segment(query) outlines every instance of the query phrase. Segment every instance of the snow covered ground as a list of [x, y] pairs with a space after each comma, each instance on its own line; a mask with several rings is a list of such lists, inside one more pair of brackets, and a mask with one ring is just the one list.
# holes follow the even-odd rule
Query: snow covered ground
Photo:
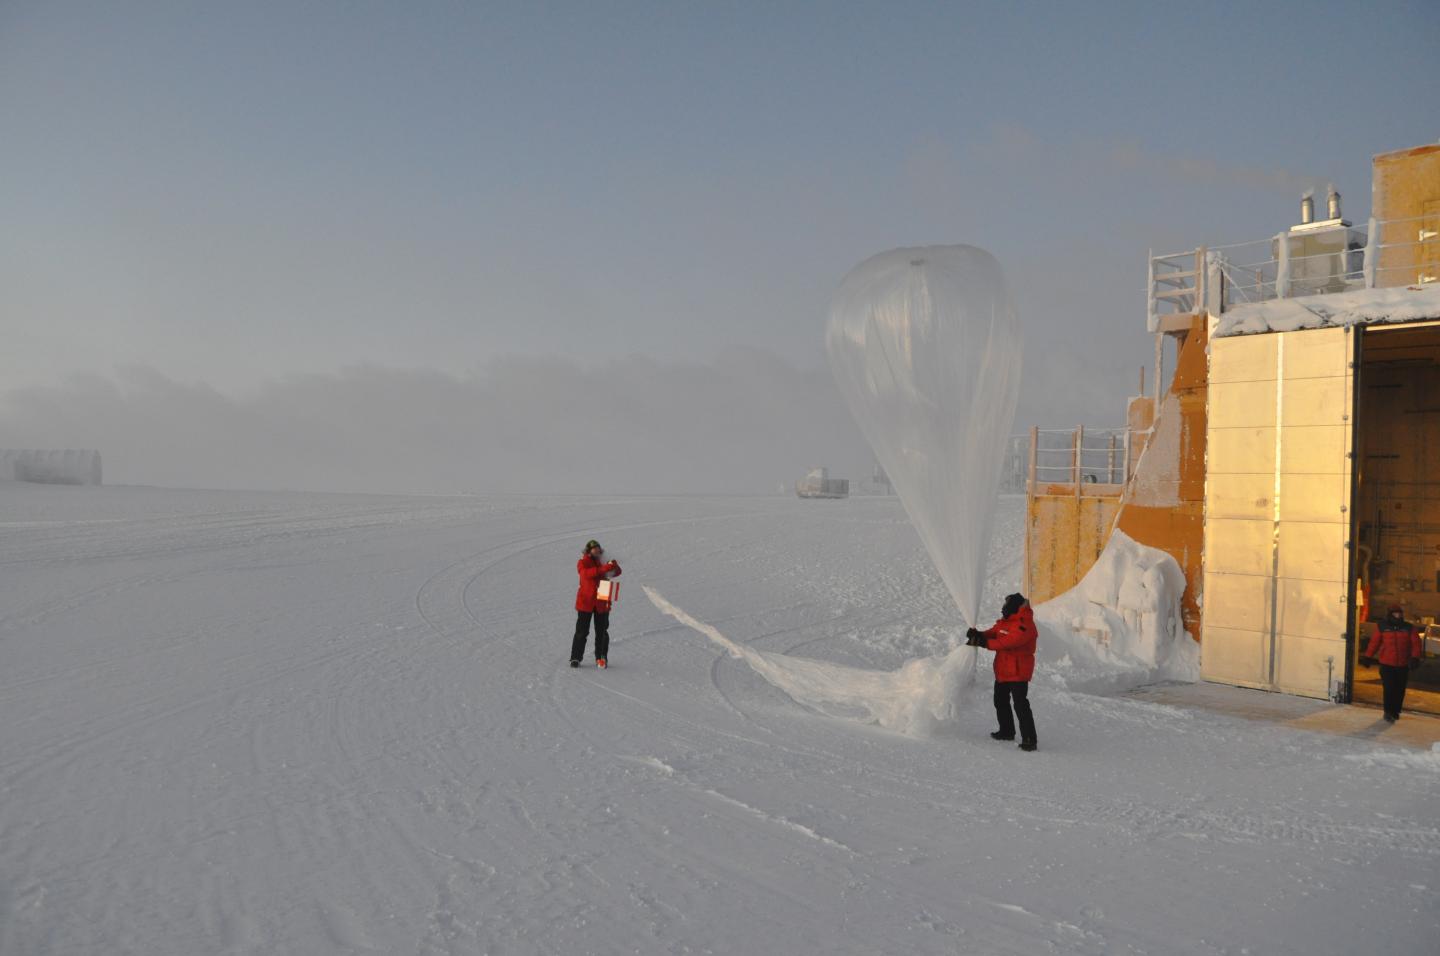
[[[961, 721], [905, 736], [795, 700], [704, 637], [661, 614], [643, 595], [641, 584], [748, 648], [881, 671], [949, 648], [962, 626], [896, 500], [801, 501], [787, 498], [409, 498], [0, 485], [0, 951], [5, 954], [388, 953], [1152, 953], [1432, 953], [1440, 934], [1440, 756], [1071, 689], [1055, 656], [1043, 656], [1034, 691], [1041, 752], [994, 743], [986, 683], [963, 693]], [[626, 568], [608, 672], [566, 668], [577, 551], [595, 535]], [[1002, 499], [986, 609], [1018, 581], [1022, 501]]]

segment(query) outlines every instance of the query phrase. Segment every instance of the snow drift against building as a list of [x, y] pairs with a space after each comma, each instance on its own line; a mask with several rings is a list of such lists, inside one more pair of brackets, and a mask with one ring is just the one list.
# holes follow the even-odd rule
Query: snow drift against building
[[1179, 605], [1186, 583], [1182, 569], [1169, 553], [1142, 545], [1115, 529], [1098, 560], [1075, 588], [1037, 607], [1035, 613], [1040, 632], [1039, 659], [1046, 666], [1037, 669], [1036, 679], [1074, 690], [1095, 693], [1111, 693], [1162, 680], [1196, 682], [1199, 678], [1199, 644], [1184, 630]]
[[[1162, 680], [1196, 681], [1199, 677], [1199, 647], [1181, 625], [1180, 601], [1185, 585], [1184, 575], [1174, 558], [1115, 531], [1094, 567], [1073, 590], [1034, 608], [1039, 634], [1035, 680], [1056, 689], [1095, 693], [1109, 693]], [[910, 660], [894, 671], [877, 671], [758, 650], [729, 640], [717, 628], [691, 617], [648, 586], [644, 592], [660, 611], [702, 634], [798, 702], [833, 715], [863, 720], [906, 734], [923, 735], [957, 722], [975, 691], [988, 692], [990, 653], [961, 645], [944, 654]]]
[[48, 450], [28, 449], [22, 450], [0, 449], [0, 480], [55, 484], [84, 485], [100, 485], [102, 481], [102, 465], [100, 453], [94, 450]]
[[1332, 294], [1274, 300], [1235, 307], [1221, 316], [1213, 334], [1218, 337], [1269, 332], [1284, 332], [1306, 329], [1380, 323], [1395, 323], [1440, 318], [1440, 284], [1366, 289]]

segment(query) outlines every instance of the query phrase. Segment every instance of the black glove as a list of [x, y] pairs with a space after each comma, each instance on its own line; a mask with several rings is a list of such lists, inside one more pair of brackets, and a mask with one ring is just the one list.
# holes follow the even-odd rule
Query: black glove
[[1410, 668], [1413, 670], [1417, 670], [1421, 667], [1422, 661], [1420, 658], [1414, 658], [1410, 663]]
[[1358, 661], [1362, 666], [1369, 667], [1375, 667], [1377, 662], [1375, 658], [1361, 655], [1358, 659]]
[[984, 633], [972, 627], [967, 629], [966, 635], [967, 637], [966, 646], [978, 646], [983, 647], [987, 646], [988, 640]]

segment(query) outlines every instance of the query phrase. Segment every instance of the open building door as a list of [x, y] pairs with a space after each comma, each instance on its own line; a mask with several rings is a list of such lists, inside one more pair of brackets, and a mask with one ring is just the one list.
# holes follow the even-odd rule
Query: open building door
[[1368, 326], [1361, 336], [1355, 495], [1356, 589], [1360, 597], [1356, 611], [1361, 637], [1352, 656], [1354, 701], [1380, 704], [1381, 692], [1378, 669], [1359, 664], [1366, 636], [1391, 605], [1400, 606], [1407, 621], [1422, 627], [1426, 661], [1411, 675], [1404, 709], [1440, 713], [1440, 630], [1434, 623], [1440, 616], [1440, 322]]
[[1201, 652], [1202, 677], [1209, 680], [1321, 698], [1336, 697], [1343, 688], [1348, 656], [1350, 569], [1348, 542], [1350, 531], [1354, 334], [1348, 327], [1214, 338], [1211, 343], [1207, 431], [1206, 508], [1204, 534], [1204, 606]]

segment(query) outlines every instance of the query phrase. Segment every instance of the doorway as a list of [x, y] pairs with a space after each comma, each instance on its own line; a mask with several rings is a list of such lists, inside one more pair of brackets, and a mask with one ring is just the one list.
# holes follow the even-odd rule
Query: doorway
[[1400, 607], [1406, 620], [1421, 629], [1423, 665], [1410, 673], [1404, 709], [1440, 714], [1440, 557], [1440, 321], [1401, 325], [1365, 327], [1360, 339], [1356, 404], [1353, 554], [1355, 595], [1352, 611], [1358, 638], [1351, 646], [1352, 701], [1380, 705], [1381, 688], [1379, 668], [1359, 663], [1377, 623], [1393, 605]]

